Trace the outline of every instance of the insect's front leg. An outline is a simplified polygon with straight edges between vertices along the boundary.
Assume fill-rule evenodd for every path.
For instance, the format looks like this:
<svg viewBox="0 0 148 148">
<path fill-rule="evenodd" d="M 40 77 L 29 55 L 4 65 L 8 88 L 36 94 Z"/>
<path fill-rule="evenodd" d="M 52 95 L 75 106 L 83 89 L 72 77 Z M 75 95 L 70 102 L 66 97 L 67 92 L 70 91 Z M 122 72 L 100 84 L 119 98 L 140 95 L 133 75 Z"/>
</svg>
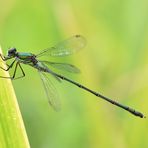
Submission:
<svg viewBox="0 0 148 148">
<path fill-rule="evenodd" d="M 0 69 L 3 69 L 1 70 L 7 71 L 11 68 L 12 68 L 16 60 L 15 60 L 9 65 L 7 64 L 8 67 L 6 69 L 2 67 L 0 67 Z"/>
<path fill-rule="evenodd" d="M 5 70 L 3 71 L 8 71 L 11 67 L 12 69 L 13 63 L 14 65 L 15 60 L 10 64 L 12 65 L 8 65 L 6 62 L 7 68 L 6 69 L 2 67 L 0 67 L 0 69 Z M 6 61 L 10 59 L 11 58 L 6 57 L 1 54 L 0 55 L 1 59 L 4 61 Z"/>
<path fill-rule="evenodd" d="M 3 56 L 1 53 L 0 56 L 3 61 L 4 61 L 8 60 L 4 57 L 6 56 Z"/>
</svg>

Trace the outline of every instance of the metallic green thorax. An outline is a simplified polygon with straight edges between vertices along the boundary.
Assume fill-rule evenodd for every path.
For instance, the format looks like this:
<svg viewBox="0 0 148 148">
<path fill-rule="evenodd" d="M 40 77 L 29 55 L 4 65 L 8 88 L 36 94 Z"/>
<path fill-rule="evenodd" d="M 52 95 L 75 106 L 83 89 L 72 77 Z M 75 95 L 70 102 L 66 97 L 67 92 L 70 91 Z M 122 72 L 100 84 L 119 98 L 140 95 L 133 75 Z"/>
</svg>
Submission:
<svg viewBox="0 0 148 148">
<path fill-rule="evenodd" d="M 18 52 L 17 55 L 18 58 L 23 59 L 24 59 L 24 60 L 33 56 L 35 55 L 31 53 Z"/>
<path fill-rule="evenodd" d="M 35 60 L 35 55 L 31 53 L 28 53 L 18 52 L 16 58 L 16 60 L 24 64 L 31 64 L 32 65 L 33 64 L 34 65 L 32 61 Z"/>
<path fill-rule="evenodd" d="M 49 70 L 47 66 L 46 66 L 42 63 L 37 60 L 35 55 L 31 53 L 27 53 L 19 52 L 17 54 L 17 59 L 16 57 L 17 61 L 19 61 L 21 63 L 29 65 L 41 71 L 48 72 Z"/>
<path fill-rule="evenodd" d="M 32 59 L 34 57 L 35 58 L 35 55 L 31 53 L 23 53 L 23 52 L 19 52 L 17 53 L 17 58 L 18 60 L 21 60 L 20 62 L 23 62 L 24 63 L 25 61 L 28 61 L 27 63 L 30 61 L 31 62 Z M 23 61 L 24 61 L 24 62 Z"/>
</svg>

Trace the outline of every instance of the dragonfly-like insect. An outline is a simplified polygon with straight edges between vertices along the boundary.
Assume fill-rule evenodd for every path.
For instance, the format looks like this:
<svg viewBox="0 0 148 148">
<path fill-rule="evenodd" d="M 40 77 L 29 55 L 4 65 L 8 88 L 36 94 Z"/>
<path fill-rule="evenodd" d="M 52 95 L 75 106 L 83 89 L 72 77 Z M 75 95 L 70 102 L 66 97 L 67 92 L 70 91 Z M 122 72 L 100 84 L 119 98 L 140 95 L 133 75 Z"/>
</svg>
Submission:
<svg viewBox="0 0 148 148">
<path fill-rule="evenodd" d="M 25 73 L 21 65 L 22 64 L 26 64 L 38 70 L 41 79 L 50 105 L 57 111 L 60 107 L 60 102 L 54 87 L 47 75 L 48 74 L 52 75 L 55 78 L 60 81 L 64 80 L 73 84 L 86 91 L 115 105 L 131 113 L 136 116 L 143 118 L 145 117 L 141 112 L 137 111 L 136 110 L 129 107 L 121 104 L 109 98 L 82 85 L 62 75 L 55 72 L 49 68 L 50 66 L 58 69 L 63 70 L 70 72 L 78 73 L 80 71 L 78 68 L 73 65 L 66 63 L 58 63 L 49 61 L 45 61 L 39 60 L 39 57 L 45 56 L 52 57 L 50 56 L 58 57 L 67 56 L 72 54 L 78 51 L 83 48 L 86 44 L 86 41 L 84 37 L 80 35 L 75 35 L 62 42 L 61 42 L 54 46 L 43 50 L 38 54 L 34 54 L 26 52 L 27 53 L 21 52 L 17 52 L 16 48 L 9 48 L 7 56 L 2 56 L 4 55 L 0 54 L 1 60 L 6 61 L 10 59 L 14 59 L 12 63 L 9 66 L 7 63 L 7 68 L 0 67 L 3 70 L 7 71 L 15 65 L 15 67 L 14 72 L 12 77 L 8 77 L 0 76 L 1 78 L 5 78 L 16 79 L 21 78 L 25 76 Z M 16 77 L 16 72 L 18 67 L 19 67 L 22 73 L 22 75 L 18 77 Z"/>
</svg>

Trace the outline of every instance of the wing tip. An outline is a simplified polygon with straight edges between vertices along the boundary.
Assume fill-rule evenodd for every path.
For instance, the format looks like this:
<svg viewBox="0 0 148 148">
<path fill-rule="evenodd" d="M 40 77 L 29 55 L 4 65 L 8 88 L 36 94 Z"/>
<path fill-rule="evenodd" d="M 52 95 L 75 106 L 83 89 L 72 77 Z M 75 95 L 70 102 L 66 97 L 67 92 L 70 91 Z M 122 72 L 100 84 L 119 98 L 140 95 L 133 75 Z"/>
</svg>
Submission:
<svg viewBox="0 0 148 148">
<path fill-rule="evenodd" d="M 84 48 L 86 46 L 87 42 L 86 38 L 82 35 L 78 34 L 74 35 L 74 37 L 78 39 L 79 39 L 82 44 L 81 43 L 81 48 Z"/>
</svg>

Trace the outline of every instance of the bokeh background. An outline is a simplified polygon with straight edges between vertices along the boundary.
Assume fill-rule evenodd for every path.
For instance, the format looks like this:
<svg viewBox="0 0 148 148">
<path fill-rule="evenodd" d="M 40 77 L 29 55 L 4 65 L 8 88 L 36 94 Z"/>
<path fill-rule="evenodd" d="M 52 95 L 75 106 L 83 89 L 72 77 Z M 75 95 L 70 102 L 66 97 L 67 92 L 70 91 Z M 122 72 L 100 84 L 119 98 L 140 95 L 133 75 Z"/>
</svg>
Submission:
<svg viewBox="0 0 148 148">
<path fill-rule="evenodd" d="M 32 1 L 28 0 L 24 1 L 18 0 L 0 0 L 0 43 L 3 49 L 5 55 L 9 47 L 16 47 L 19 51 L 37 53 L 42 49 L 55 45 L 56 43 L 76 34 L 82 34 L 87 40 L 87 45 L 85 49 L 72 56 L 60 58 L 48 59 L 63 62 L 67 62 L 76 65 L 82 70 L 80 75 L 63 72 L 57 70 L 56 72 L 60 73 L 93 89 L 100 92 L 105 95 L 115 99 L 122 103 L 132 107 L 148 115 L 148 40 L 148 1 L 144 0 L 139 1 L 131 0 L 81 0 L 40 0 Z M 28 136 L 32 148 L 123 148 L 148 148 L 148 120 L 135 117 L 127 112 L 108 103 L 66 82 L 59 83 L 53 81 L 61 100 L 62 108 L 60 112 L 56 112 L 49 106 L 38 74 L 35 69 L 24 65 L 23 67 L 26 73 L 26 77 L 12 82 L 14 86 Z"/>
</svg>

